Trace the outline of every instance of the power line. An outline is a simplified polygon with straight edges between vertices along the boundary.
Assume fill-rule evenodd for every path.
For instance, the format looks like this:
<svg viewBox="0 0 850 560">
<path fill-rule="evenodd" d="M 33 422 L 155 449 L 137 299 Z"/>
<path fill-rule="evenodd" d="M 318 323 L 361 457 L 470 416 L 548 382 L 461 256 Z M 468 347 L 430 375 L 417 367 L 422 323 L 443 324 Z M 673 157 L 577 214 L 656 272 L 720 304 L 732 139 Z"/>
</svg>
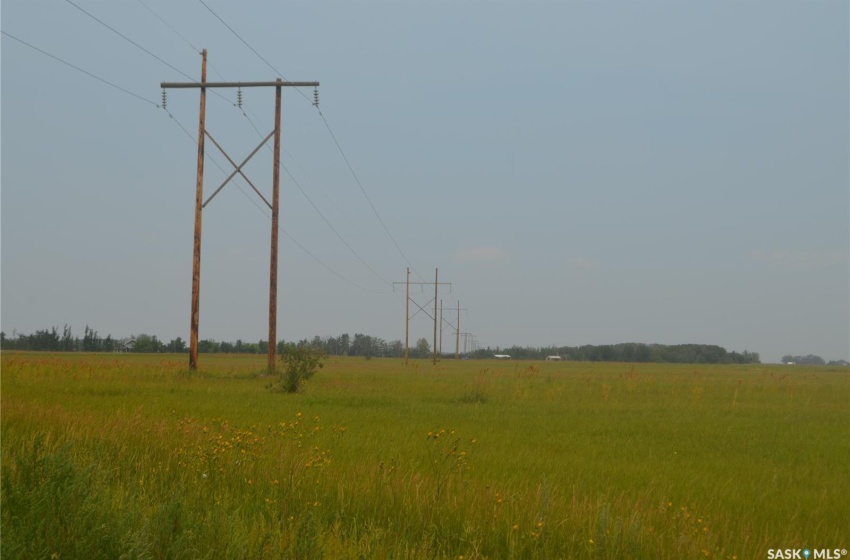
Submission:
<svg viewBox="0 0 850 560">
<path fill-rule="evenodd" d="M 405 261 L 421 280 L 424 280 L 406 256 L 399 245 L 394 238 L 369 197 L 354 170 L 321 110 L 318 112 L 338 150 L 361 191 L 378 220 L 398 251 Z"/>
<path fill-rule="evenodd" d="M 349 161 L 323 113 L 317 106 L 317 110 L 341 155 L 354 179 L 383 228 L 401 256 L 421 280 L 425 281 L 413 266 L 391 233 L 371 200 Z M 280 76 L 285 79 L 282 73 L 273 66 L 214 11 L 202 0 L 197 0 L 263 62 Z M 309 100 L 309 97 L 298 89 L 299 93 Z"/>
<path fill-rule="evenodd" d="M 100 19 L 76 4 L 71 0 L 64 0 L 68 3 L 95 21 L 108 29 L 123 39 L 158 61 L 190 80 L 194 80 L 190 75 L 177 68 L 152 52 L 131 39 Z M 232 102 L 218 92 L 214 90 L 211 92 L 229 102 Z"/>
<path fill-rule="evenodd" d="M 70 0 L 65 1 L 77 9 L 130 43 L 149 55 L 187 78 L 192 79 L 190 76 L 140 45 L 125 35 L 121 33 L 92 14 L 79 6 Z"/>
<path fill-rule="evenodd" d="M 360 285 L 338 272 L 320 259 L 283 228 L 278 225 L 278 230 L 297 246 L 306 254 L 329 272 L 354 287 L 367 292 L 379 294 L 388 293 L 383 291 L 373 290 Z M 271 219 L 271 217 L 237 182 L 235 184 L 237 188 L 266 218 Z M 171 118 L 177 123 L 191 141 L 197 146 L 197 139 L 172 115 L 168 113 Z M 228 174 L 215 158 L 210 158 L 215 166 L 226 176 Z M 288 170 L 284 167 L 287 173 L 292 177 Z"/>
<path fill-rule="evenodd" d="M 286 167 L 282 166 L 285 171 L 321 218 L 345 246 L 369 271 L 386 284 L 390 285 L 390 282 L 377 273 L 349 244 L 321 211 Z M 285 77 L 254 49 L 231 27 L 208 6 L 203 0 L 198 1 L 211 13 L 256 55 L 282 78 Z M 117 34 L 159 60 L 163 61 L 142 47 L 75 4 L 69 0 L 65 0 Z M 149 8 L 147 9 L 182 38 L 187 40 L 154 11 Z M 261 137 L 262 135 L 245 112 L 241 112 Z M 142 0 L 138 0 L 143 6 L 147 7 Z M 184 73 L 182 74 L 192 80 L 191 76 Z M 239 108 L 241 109 L 241 102 Z"/>
<path fill-rule="evenodd" d="M 120 91 L 159 108 L 159 104 L 143 97 L 98 76 L 79 67 L 56 56 L 33 45 L 5 31 L 0 31 L 4 35 L 32 49 L 76 70 L 92 78 L 110 86 Z"/>
<path fill-rule="evenodd" d="M 201 55 L 202 51 L 198 48 L 188 39 L 158 13 L 151 8 L 142 0 L 136 0 L 142 5 L 162 23 L 187 44 L 193 50 L 198 54 Z M 215 66 L 208 62 L 208 66 L 220 77 L 222 77 L 221 73 L 217 70 Z"/>
<path fill-rule="evenodd" d="M 17 37 L 5 31 L 0 30 L 1 34 L 90 77 L 124 93 L 147 103 L 157 108 L 162 108 L 193 143 L 197 146 L 197 141 L 180 121 L 164 107 L 131 91 L 121 87 L 56 56 Z M 388 293 L 369 289 L 360 285 L 346 277 L 329 266 L 311 252 L 283 228 L 278 228 L 281 232 L 305 253 L 333 275 L 361 290 L 373 293 Z M 250 195 L 237 183 L 237 189 L 262 213 L 268 218 L 269 217 Z M 226 172 L 216 159 L 211 158 L 213 163 L 224 174 Z"/>
<path fill-rule="evenodd" d="M 178 31 L 172 26 L 156 12 L 152 9 L 142 0 L 136 0 L 160 21 L 185 42 L 196 52 L 200 55 L 202 51 L 196 47 Z"/>
<path fill-rule="evenodd" d="M 385 283 L 390 285 L 392 284 L 379 274 L 367 263 L 362 259 L 359 255 L 341 235 L 319 209 L 316 205 L 285 166 L 282 166 L 284 170 L 303 195 L 314 209 L 339 239 L 359 261 L 377 277 Z"/>
<path fill-rule="evenodd" d="M 318 207 L 312 199 L 302 187 L 299 182 L 285 165 L 281 164 L 281 167 L 289 177 L 304 197 L 305 197 L 312 207 L 341 242 L 370 272 L 387 285 L 391 285 L 391 283 L 383 277 L 370 266 L 345 239 Z M 243 112 L 243 114 L 260 137 L 263 137 L 258 128 L 248 115 Z M 266 146 L 270 150 L 272 149 L 267 144 Z"/>
<path fill-rule="evenodd" d="M 349 244 L 329 221 L 313 201 L 286 167 L 282 166 L 284 170 L 292 180 L 314 209 L 333 232 L 355 257 L 371 272 L 378 278 L 390 286 L 390 282 L 377 273 Z M 279 72 L 254 49 L 232 28 L 210 8 L 201 0 L 199 0 L 204 7 L 211 13 L 256 55 L 283 78 L 285 77 Z M 149 11 L 170 29 L 197 51 L 197 48 L 193 45 L 181 34 L 172 26 L 143 2 L 143 0 L 137 0 Z M 70 0 L 65 0 L 73 5 L 97 21 L 153 56 L 151 53 L 90 14 L 77 6 Z M 262 136 L 258 128 L 246 113 L 241 108 L 241 102 L 238 107 L 242 113 L 257 133 L 258 135 Z M 291 239 L 300 246 L 296 240 L 284 232 Z M 187 77 L 191 80 L 192 78 L 184 73 L 183 75 Z M 330 269 L 329 269 L 340 277 L 345 278 Z M 248 195 L 240 188 L 244 195 Z M 262 212 L 262 208 L 255 204 Z M 210 91 L 215 93 L 215 89 Z M 320 264 L 324 265 L 320 260 Z M 271 150 L 269 146 L 266 147 Z"/>
<path fill-rule="evenodd" d="M 263 57 L 229 25 L 214 11 L 202 0 L 198 1 L 235 36 L 262 61 L 279 76 L 283 79 L 286 80 L 285 76 Z M 309 101 L 309 97 L 299 88 L 295 88 L 299 93 Z"/>
</svg>

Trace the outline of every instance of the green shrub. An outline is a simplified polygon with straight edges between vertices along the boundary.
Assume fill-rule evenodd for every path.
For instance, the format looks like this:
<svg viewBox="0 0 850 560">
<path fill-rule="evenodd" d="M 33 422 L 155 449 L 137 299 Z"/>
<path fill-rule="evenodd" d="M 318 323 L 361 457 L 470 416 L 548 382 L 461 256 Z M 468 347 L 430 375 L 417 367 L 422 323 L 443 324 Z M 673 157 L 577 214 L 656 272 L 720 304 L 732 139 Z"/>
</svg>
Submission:
<svg viewBox="0 0 850 560">
<path fill-rule="evenodd" d="M 323 367 L 325 355 L 322 349 L 303 345 L 297 346 L 293 344 L 287 344 L 279 355 L 279 379 L 267 387 L 271 390 L 277 392 L 295 393 L 299 391 L 303 382 L 313 377 L 316 371 Z"/>
</svg>

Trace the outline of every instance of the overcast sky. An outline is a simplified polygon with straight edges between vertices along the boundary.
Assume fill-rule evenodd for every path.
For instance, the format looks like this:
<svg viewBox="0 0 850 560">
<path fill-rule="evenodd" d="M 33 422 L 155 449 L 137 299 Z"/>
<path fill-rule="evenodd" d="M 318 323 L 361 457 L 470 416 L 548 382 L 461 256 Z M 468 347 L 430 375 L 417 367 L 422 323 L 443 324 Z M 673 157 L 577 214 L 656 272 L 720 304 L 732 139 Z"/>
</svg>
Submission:
<svg viewBox="0 0 850 560">
<path fill-rule="evenodd" d="M 286 340 L 358 332 L 393 340 L 404 336 L 404 273 L 411 265 L 413 282 L 432 282 L 438 267 L 443 307 L 464 307 L 460 326 L 485 346 L 606 344 L 623 342 L 716 344 L 778 362 L 783 354 L 817 354 L 827 359 L 850 359 L 850 235 L 848 3 L 844 0 L 720 2 L 348 1 L 177 1 L 3 0 L 2 14 L 2 328 L 8 335 L 68 324 L 81 336 L 85 325 L 117 337 L 143 333 L 188 340 L 199 91 L 170 89 L 164 111 L 160 82 L 199 80 L 202 47 L 209 51 L 208 81 L 319 81 L 320 113 L 311 105 L 314 91 L 284 88 L 278 336 Z M 270 211 L 244 180 L 229 183 L 203 212 L 200 338 L 255 341 L 267 338 Z M 274 93 L 268 89 L 243 89 L 241 110 L 234 89 L 208 93 L 207 130 L 240 163 L 273 127 Z M 270 200 L 272 151 L 264 147 L 244 168 L 249 178 Z M 223 182 L 233 166 L 207 141 L 205 198 Z M 411 319 L 411 340 L 433 337 L 431 319 L 421 312 Z M 413 286 L 412 297 L 419 305 L 433 307 L 433 287 Z M 446 326 L 443 348 L 454 351 L 453 328 Z M 77 67 L 71 68 L 19 40 Z"/>
</svg>

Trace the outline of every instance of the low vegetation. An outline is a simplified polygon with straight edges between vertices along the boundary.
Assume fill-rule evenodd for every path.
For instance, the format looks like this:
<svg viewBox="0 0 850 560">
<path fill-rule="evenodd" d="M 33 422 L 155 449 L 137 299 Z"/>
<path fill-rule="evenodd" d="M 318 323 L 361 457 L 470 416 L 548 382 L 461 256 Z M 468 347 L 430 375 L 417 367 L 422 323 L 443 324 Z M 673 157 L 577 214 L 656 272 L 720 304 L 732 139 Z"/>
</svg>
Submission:
<svg viewBox="0 0 850 560">
<path fill-rule="evenodd" d="M 115 355 L 2 352 L 2 558 L 390 558 L 435 559 L 578 558 L 596 559 L 765 558 L 770 548 L 848 548 L 846 522 L 850 517 L 850 427 L 847 422 L 849 382 L 845 368 L 747 365 L 706 366 L 659 364 L 445 361 L 434 367 L 422 360 L 405 367 L 399 359 L 328 358 L 323 369 L 299 392 L 281 395 L 267 391 L 263 356 L 206 356 L 198 373 L 188 376 L 183 355 Z"/>
</svg>

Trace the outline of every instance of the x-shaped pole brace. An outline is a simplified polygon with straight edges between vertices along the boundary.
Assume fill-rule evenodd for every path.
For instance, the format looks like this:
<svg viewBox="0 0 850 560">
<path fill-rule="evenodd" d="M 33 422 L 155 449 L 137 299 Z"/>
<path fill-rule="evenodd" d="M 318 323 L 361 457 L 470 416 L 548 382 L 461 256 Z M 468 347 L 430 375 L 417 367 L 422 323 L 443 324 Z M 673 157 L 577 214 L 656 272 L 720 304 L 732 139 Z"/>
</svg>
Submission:
<svg viewBox="0 0 850 560">
<path fill-rule="evenodd" d="M 205 134 L 221 152 L 227 159 L 235 169 L 219 187 L 212 194 L 202 205 L 202 209 L 214 198 L 237 173 L 240 174 L 256 193 L 266 204 L 272 210 L 272 206 L 242 171 L 242 169 L 248 162 L 274 134 L 274 130 L 267 135 L 262 141 L 240 165 L 236 164 L 216 141 L 207 130 L 203 130 Z"/>
<path fill-rule="evenodd" d="M 416 301 L 411 298 L 410 301 L 411 301 L 429 318 L 433 320 L 434 319 L 428 311 L 417 303 Z M 432 298 L 424 305 L 429 305 L 433 300 L 434 302 L 434 298 Z M 419 312 L 420 311 L 416 311 L 410 318 L 412 318 L 416 316 Z"/>
</svg>

